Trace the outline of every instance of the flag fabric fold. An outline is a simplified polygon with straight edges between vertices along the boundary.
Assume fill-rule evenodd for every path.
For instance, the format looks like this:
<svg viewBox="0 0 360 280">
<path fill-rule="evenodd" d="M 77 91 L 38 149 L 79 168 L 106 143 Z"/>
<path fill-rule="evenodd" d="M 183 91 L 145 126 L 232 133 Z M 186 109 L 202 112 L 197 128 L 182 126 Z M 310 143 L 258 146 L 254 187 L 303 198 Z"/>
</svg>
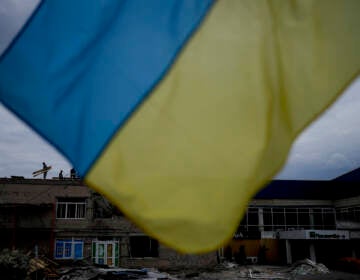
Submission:
<svg viewBox="0 0 360 280">
<path fill-rule="evenodd" d="M 165 244 L 183 252 L 203 252 L 215 249 L 229 240 L 236 229 L 251 197 L 277 172 L 284 162 L 292 142 L 305 126 L 329 106 L 351 81 L 360 73 L 360 34 L 359 1 L 234 1 L 152 1 L 48 1 L 40 4 L 32 18 L 0 57 L 0 100 L 66 155 L 88 184 L 106 196 L 146 232 Z"/>
</svg>

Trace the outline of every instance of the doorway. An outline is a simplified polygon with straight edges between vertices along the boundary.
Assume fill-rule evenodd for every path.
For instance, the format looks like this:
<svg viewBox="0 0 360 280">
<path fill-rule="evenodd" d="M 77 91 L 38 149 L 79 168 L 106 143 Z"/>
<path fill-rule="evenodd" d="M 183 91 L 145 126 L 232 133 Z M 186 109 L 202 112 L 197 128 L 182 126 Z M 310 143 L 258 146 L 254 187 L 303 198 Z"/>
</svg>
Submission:
<svg viewBox="0 0 360 280">
<path fill-rule="evenodd" d="M 93 241 L 92 246 L 92 254 L 93 262 L 97 264 L 104 265 L 106 265 L 110 267 L 114 267 L 118 266 L 119 257 L 119 246 L 118 241 L 114 241 L 110 240 L 112 241 Z"/>
</svg>

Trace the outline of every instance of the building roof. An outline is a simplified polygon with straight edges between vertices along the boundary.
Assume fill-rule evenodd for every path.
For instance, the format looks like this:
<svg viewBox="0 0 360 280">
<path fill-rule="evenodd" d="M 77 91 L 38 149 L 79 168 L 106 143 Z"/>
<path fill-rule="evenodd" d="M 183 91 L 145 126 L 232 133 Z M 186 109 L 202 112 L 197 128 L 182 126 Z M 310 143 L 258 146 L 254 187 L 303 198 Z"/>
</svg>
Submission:
<svg viewBox="0 0 360 280">
<path fill-rule="evenodd" d="M 332 200 L 346 198 L 360 195 L 360 168 L 357 169 L 342 175 L 332 180 L 273 180 L 261 191 L 254 197 L 257 199 L 311 199 Z"/>
<path fill-rule="evenodd" d="M 360 182 L 360 168 L 358 168 L 350 172 L 344 174 L 340 176 L 333 179 L 333 181 L 353 182 Z"/>
<path fill-rule="evenodd" d="M 84 185 L 82 181 L 80 179 L 76 179 L 64 178 L 63 180 L 55 179 L 33 179 L 25 178 L 21 176 L 10 176 L 13 178 L 8 178 L 6 177 L 0 178 L 0 185 L 7 184 L 16 184 L 37 185 L 73 185 L 75 186 Z"/>
<path fill-rule="evenodd" d="M 53 180 L 31 179 L 16 179 L 0 178 L 0 204 L 4 205 L 23 204 L 32 205 L 53 204 L 56 200 L 57 197 L 90 197 L 90 190 L 79 180 Z"/>
<path fill-rule="evenodd" d="M 285 180 L 275 180 L 271 182 L 262 190 L 254 197 L 257 199 L 308 199 L 333 200 L 351 197 L 360 195 L 360 187 L 358 182 L 345 182 L 329 181 Z"/>
<path fill-rule="evenodd" d="M 298 199 L 331 200 L 360 196 L 360 168 L 351 171 L 332 180 L 273 180 L 253 198 L 257 199 Z M 13 178 L 0 178 L 0 204 L 34 204 L 34 205 L 54 203 L 56 197 L 90 197 L 90 190 L 79 180 L 66 179 L 62 180 L 47 179 L 25 179 L 18 176 Z"/>
</svg>

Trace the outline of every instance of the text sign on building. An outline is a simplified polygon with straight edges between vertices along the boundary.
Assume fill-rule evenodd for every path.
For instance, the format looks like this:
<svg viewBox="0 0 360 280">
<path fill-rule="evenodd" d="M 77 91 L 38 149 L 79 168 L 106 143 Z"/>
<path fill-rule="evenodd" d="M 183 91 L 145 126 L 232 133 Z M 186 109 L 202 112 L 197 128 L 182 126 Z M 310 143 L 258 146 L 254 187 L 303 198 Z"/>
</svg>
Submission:
<svg viewBox="0 0 360 280">
<path fill-rule="evenodd" d="M 307 239 L 339 239 L 337 240 L 349 239 L 349 233 L 348 231 L 328 230 L 307 230 L 306 240 Z"/>
<path fill-rule="evenodd" d="M 350 239 L 349 236 L 349 231 L 337 230 L 293 230 L 289 231 L 280 231 L 278 234 L 278 238 L 283 239 L 288 239 L 307 240 L 311 239 L 314 240 L 314 239 L 321 240 L 346 240 Z"/>
</svg>

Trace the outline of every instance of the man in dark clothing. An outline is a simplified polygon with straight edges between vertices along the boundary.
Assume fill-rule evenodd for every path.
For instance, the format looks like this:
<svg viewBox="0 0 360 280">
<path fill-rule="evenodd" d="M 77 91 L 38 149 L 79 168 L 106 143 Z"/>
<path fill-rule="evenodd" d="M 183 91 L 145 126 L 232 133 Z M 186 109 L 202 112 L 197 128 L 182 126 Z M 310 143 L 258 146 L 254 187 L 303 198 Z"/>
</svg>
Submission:
<svg viewBox="0 0 360 280">
<path fill-rule="evenodd" d="M 70 171 L 70 175 L 71 179 L 75 179 L 76 177 L 76 172 L 74 168 L 73 167 Z"/>
<path fill-rule="evenodd" d="M 43 169 L 47 169 L 49 167 L 44 163 L 46 162 L 41 163 L 43 164 Z M 47 173 L 47 172 L 46 170 L 43 174 L 43 179 L 46 179 Z"/>
<path fill-rule="evenodd" d="M 63 170 L 61 170 L 59 174 L 59 179 L 62 180 L 64 179 L 63 174 Z"/>
</svg>

